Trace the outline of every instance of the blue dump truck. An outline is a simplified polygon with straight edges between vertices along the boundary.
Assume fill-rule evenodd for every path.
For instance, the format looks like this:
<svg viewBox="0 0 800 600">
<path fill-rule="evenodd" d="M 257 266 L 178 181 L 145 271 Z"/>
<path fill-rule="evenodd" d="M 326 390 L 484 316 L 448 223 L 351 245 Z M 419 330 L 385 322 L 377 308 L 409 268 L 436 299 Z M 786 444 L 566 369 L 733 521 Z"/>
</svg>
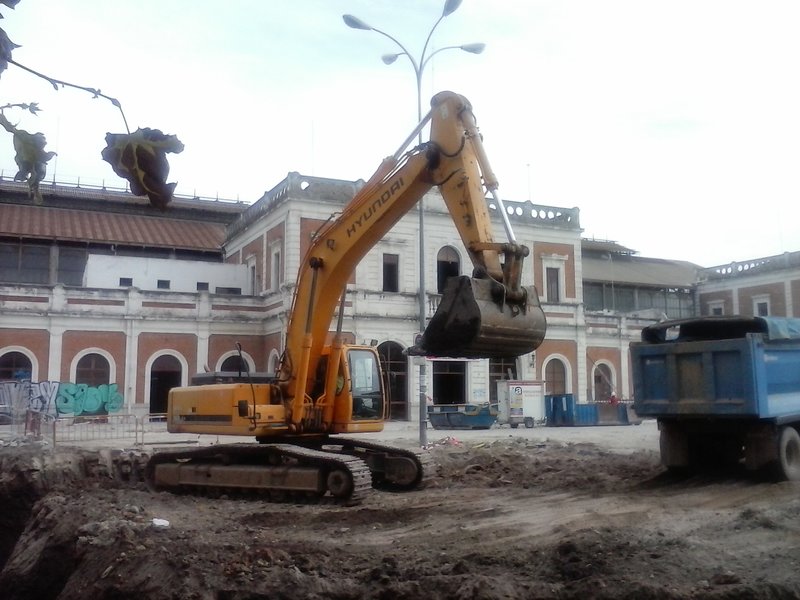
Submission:
<svg viewBox="0 0 800 600">
<path fill-rule="evenodd" d="M 708 317 L 664 322 L 643 328 L 640 342 L 631 344 L 631 353 L 635 411 L 640 417 L 657 419 L 660 432 L 661 462 L 669 469 L 730 465 L 743 460 L 747 469 L 768 471 L 779 479 L 800 480 L 800 323 L 800 319 L 764 317 Z"/>
</svg>

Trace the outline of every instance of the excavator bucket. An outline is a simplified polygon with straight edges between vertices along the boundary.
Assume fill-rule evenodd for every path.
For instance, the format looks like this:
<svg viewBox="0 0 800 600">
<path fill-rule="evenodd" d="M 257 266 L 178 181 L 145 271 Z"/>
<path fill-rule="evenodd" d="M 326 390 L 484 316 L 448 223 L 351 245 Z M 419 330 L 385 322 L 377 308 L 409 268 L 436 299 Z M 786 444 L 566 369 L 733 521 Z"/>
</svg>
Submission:
<svg viewBox="0 0 800 600">
<path fill-rule="evenodd" d="M 408 350 L 409 354 L 458 358 L 513 358 L 533 351 L 542 343 L 546 330 L 546 320 L 538 300 L 538 295 L 534 287 L 522 288 L 525 292 L 521 301 L 514 304 L 506 298 L 505 286 L 491 279 L 478 279 L 461 276 L 449 279 L 438 308 L 424 332 L 418 345 Z"/>
</svg>

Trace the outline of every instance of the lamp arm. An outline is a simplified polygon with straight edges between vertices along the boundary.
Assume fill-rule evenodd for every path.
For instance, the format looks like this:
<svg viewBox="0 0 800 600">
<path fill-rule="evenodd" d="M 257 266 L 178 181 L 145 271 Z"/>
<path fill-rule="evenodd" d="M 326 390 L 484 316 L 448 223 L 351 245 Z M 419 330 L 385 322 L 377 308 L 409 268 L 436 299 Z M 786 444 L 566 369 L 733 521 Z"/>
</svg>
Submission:
<svg viewBox="0 0 800 600">
<path fill-rule="evenodd" d="M 443 20 L 446 15 L 442 14 L 437 20 L 429 32 L 423 48 L 422 52 L 420 56 L 420 65 L 418 73 L 418 77 L 422 78 L 421 77 L 422 70 L 427 62 L 425 55 L 429 44 L 433 34 L 436 29 L 441 21 Z"/>
<path fill-rule="evenodd" d="M 451 46 L 446 46 L 438 49 L 431 53 L 423 62 L 420 67 L 420 71 L 423 71 L 425 67 L 435 55 L 443 51 L 450 49 L 459 49 L 462 47 L 458 45 L 453 45 Z"/>
<path fill-rule="evenodd" d="M 418 74 L 420 71 L 418 64 L 411 54 L 407 49 L 401 42 L 391 35 L 383 31 L 373 27 L 372 30 L 381 35 L 389 39 L 396 44 L 409 59 L 410 60 L 415 71 Z"/>
</svg>

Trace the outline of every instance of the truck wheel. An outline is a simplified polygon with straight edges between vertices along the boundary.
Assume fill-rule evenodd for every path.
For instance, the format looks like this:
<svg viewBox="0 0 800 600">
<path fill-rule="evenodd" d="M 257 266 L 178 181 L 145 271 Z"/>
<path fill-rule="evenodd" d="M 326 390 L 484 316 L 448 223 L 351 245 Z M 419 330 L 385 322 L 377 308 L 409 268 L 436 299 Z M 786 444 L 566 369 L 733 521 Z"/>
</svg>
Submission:
<svg viewBox="0 0 800 600">
<path fill-rule="evenodd" d="M 800 480 L 800 435 L 794 427 L 790 426 L 786 426 L 781 429 L 778 447 L 780 474 L 784 479 L 791 481 L 796 481 Z"/>
<path fill-rule="evenodd" d="M 514 429 L 518 428 L 518 426 L 519 424 L 515 422 L 516 423 L 510 423 L 510 427 Z"/>
<path fill-rule="evenodd" d="M 533 428 L 534 426 L 534 419 L 529 417 L 524 419 L 524 424 L 526 428 Z"/>
</svg>

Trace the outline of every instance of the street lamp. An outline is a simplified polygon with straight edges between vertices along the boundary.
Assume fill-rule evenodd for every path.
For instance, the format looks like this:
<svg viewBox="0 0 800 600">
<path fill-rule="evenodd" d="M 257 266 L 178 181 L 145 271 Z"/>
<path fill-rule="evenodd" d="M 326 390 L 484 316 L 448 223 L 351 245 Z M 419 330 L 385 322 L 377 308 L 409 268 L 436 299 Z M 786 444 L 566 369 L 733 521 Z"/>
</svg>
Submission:
<svg viewBox="0 0 800 600">
<path fill-rule="evenodd" d="M 381 58 L 386 65 L 394 63 L 398 57 L 405 55 L 409 60 L 414 70 L 416 80 L 417 102 L 417 120 L 421 125 L 422 119 L 422 76 L 425 68 L 431 59 L 440 52 L 451 49 L 458 49 L 475 54 L 480 54 L 486 48 L 484 43 L 475 43 L 442 47 L 426 55 L 431 37 L 441 21 L 458 9 L 462 0 L 446 0 L 441 14 L 429 32 L 418 61 L 401 42 L 391 35 L 369 25 L 361 19 L 349 14 L 343 15 L 344 23 L 349 27 L 356 29 L 375 32 L 391 40 L 402 50 L 398 53 L 384 54 Z M 424 206 L 422 198 L 419 203 L 419 311 L 420 331 L 424 331 L 426 322 L 424 240 Z M 425 445 L 427 441 L 426 427 L 427 413 L 427 379 L 425 358 L 420 361 L 420 373 L 419 410 L 420 426 L 419 433 L 421 445 Z M 422 126 L 418 127 L 418 143 L 422 144 Z"/>
<path fill-rule="evenodd" d="M 463 0 L 446 0 L 442 13 L 429 32 L 418 61 L 414 57 L 400 41 L 386 32 L 371 26 L 359 18 L 349 14 L 343 15 L 343 21 L 350 28 L 375 32 L 391 40 L 400 48 L 402 52 L 391 54 L 386 54 L 381 57 L 383 62 L 388 65 L 394 63 L 398 57 L 403 55 L 407 56 L 414 70 L 417 90 L 417 119 L 420 123 L 422 119 L 422 77 L 425 68 L 434 55 L 449 49 L 459 49 L 469 53 L 476 54 L 482 53 L 486 45 L 482 43 L 473 43 L 461 45 L 448 46 L 438 49 L 426 56 L 429 43 L 434 32 L 442 20 L 457 10 Z M 422 143 L 422 135 L 420 130 L 418 142 Z"/>
<path fill-rule="evenodd" d="M 447 46 L 436 50 L 426 59 L 425 64 L 436 54 L 447 49 L 460 49 L 469 53 L 478 54 L 482 53 L 486 45 L 483 43 L 472 43 L 456 46 Z M 383 62 L 388 65 L 394 63 L 398 57 L 405 54 L 405 52 L 390 54 L 386 54 L 381 57 Z M 419 69 L 424 69 L 424 63 Z"/>
</svg>

